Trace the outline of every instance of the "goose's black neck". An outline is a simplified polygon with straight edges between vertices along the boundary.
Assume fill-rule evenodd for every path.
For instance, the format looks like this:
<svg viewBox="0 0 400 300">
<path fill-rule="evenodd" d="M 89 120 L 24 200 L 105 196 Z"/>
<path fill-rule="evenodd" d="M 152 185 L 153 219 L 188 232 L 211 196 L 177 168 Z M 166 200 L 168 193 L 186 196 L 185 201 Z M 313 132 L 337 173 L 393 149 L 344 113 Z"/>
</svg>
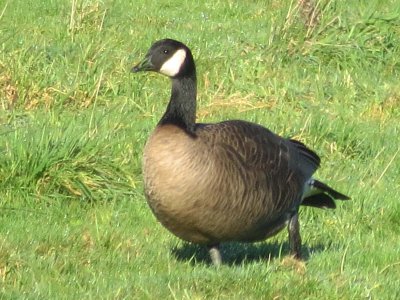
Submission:
<svg viewBox="0 0 400 300">
<path fill-rule="evenodd" d="M 171 124 L 181 127 L 190 134 L 194 135 L 195 128 L 196 108 L 196 95 L 197 91 L 196 82 L 196 74 L 195 71 L 188 75 L 172 78 L 172 84 L 171 97 L 167 109 L 159 123 L 160 125 Z"/>
</svg>

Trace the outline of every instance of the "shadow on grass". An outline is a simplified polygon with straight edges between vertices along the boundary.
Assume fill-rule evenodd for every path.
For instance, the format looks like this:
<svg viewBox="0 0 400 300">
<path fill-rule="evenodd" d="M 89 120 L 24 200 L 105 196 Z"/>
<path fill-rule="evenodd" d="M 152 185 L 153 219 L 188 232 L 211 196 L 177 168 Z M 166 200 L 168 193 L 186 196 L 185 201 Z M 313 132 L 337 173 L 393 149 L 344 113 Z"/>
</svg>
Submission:
<svg viewBox="0 0 400 300">
<path fill-rule="evenodd" d="M 225 243 L 221 244 L 220 249 L 223 261 L 223 265 L 239 265 L 254 262 L 271 260 L 289 255 L 289 246 L 287 242 L 282 243 L 276 242 L 270 243 L 264 242 L 266 243 Z M 193 264 L 203 263 L 207 264 L 211 264 L 211 262 L 207 247 L 203 245 L 198 245 L 189 243 L 185 243 L 175 247 L 171 251 L 178 261 L 189 261 Z M 312 247 L 303 246 L 302 251 L 302 259 L 306 262 L 309 258 L 311 253 L 322 252 L 327 246 L 320 244 Z"/>
</svg>

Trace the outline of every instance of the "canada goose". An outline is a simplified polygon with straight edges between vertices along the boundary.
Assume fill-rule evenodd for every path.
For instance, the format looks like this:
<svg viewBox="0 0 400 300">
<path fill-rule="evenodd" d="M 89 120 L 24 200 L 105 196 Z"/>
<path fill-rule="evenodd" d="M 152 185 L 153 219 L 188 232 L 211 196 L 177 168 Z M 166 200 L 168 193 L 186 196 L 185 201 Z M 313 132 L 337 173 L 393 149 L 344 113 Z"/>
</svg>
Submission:
<svg viewBox="0 0 400 300">
<path fill-rule="evenodd" d="M 298 259 L 301 255 L 301 242 L 298 217 L 299 205 L 319 207 L 335 208 L 334 199 L 346 200 L 350 198 L 311 177 L 320 164 L 319 156 L 299 141 L 284 138 L 257 124 L 239 120 L 228 121 L 212 124 L 195 123 L 196 109 L 196 69 L 191 50 L 181 42 L 170 39 L 163 39 L 153 44 L 142 61 L 132 69 L 132 72 L 147 71 L 154 71 L 170 77 L 172 81 L 171 97 L 166 111 L 146 143 L 143 156 L 143 169 L 145 192 L 148 203 L 156 217 L 167 229 L 183 240 L 208 246 L 212 262 L 216 265 L 221 264 L 221 257 L 218 246 L 222 242 L 230 241 L 251 242 L 262 240 L 276 234 L 288 224 L 289 241 L 291 253 Z"/>
</svg>

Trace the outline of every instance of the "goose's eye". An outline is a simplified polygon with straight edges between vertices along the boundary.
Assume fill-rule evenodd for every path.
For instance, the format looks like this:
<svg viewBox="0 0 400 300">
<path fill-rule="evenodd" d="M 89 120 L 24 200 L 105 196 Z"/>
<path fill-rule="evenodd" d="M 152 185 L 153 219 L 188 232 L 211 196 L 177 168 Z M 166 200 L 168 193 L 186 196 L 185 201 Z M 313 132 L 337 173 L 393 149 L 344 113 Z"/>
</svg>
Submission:
<svg viewBox="0 0 400 300">
<path fill-rule="evenodd" d="M 168 54 L 169 52 L 169 50 L 168 49 L 164 49 L 163 52 L 164 54 Z"/>
</svg>

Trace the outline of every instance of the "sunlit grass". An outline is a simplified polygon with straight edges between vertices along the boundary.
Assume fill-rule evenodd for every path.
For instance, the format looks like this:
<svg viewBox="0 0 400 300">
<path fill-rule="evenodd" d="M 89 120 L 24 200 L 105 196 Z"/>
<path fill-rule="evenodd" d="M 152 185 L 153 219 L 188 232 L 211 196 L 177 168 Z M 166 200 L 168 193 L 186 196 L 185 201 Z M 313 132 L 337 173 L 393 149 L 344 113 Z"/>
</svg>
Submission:
<svg viewBox="0 0 400 300">
<path fill-rule="evenodd" d="M 242 299 L 254 298 L 275 299 L 396 299 L 400 297 L 400 257 L 398 237 L 400 233 L 400 156 L 399 149 L 400 113 L 400 2 L 396 0 L 355 2 L 341 1 L 205 1 L 196 3 L 188 1 L 128 1 L 39 0 L 31 2 L 0 0 L 0 298 L 71 299 L 112 298 L 196 299 L 215 298 Z M 209 122 L 230 119 L 243 119 L 259 123 L 283 135 L 300 139 L 320 154 L 323 164 L 316 175 L 352 198 L 351 202 L 339 203 L 335 212 L 301 208 L 304 264 L 289 259 L 286 231 L 265 242 L 252 245 L 226 244 L 222 249 L 226 264 L 218 270 L 209 265 L 207 252 L 203 248 L 180 242 L 157 223 L 144 200 L 141 175 L 141 152 L 147 137 L 166 107 L 170 91 L 169 80 L 156 74 L 134 75 L 129 73 L 131 66 L 141 59 L 153 41 L 166 37 L 180 39 L 192 48 L 198 68 L 198 121 Z"/>
</svg>

